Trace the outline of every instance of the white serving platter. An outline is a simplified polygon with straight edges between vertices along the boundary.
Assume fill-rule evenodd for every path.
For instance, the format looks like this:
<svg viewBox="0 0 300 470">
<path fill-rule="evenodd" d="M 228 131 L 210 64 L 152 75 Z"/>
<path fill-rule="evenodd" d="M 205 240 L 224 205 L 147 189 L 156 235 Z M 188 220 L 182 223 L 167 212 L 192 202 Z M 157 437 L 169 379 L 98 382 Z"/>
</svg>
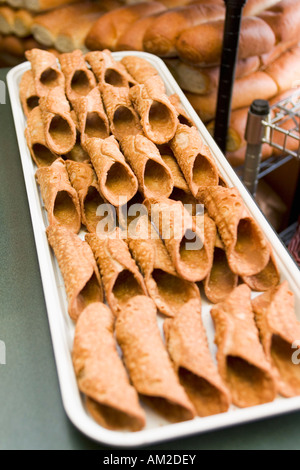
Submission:
<svg viewBox="0 0 300 470">
<path fill-rule="evenodd" d="M 150 410 L 146 408 L 147 424 L 144 430 L 135 433 L 110 431 L 100 426 L 87 414 L 81 394 L 78 389 L 74 372 L 71 355 L 74 331 L 74 325 L 67 313 L 67 300 L 62 277 L 57 262 L 49 245 L 45 231 L 47 224 L 47 217 L 35 178 L 36 167 L 30 155 L 24 135 L 26 123 L 19 97 L 19 83 L 24 72 L 30 68 L 30 64 L 26 62 L 10 70 L 7 76 L 8 87 L 26 187 L 45 298 L 61 393 L 65 411 L 72 423 L 84 434 L 97 442 L 114 447 L 135 448 L 189 436 L 278 415 L 293 411 L 300 410 L 300 397 L 292 398 L 278 398 L 272 403 L 244 409 L 231 408 L 227 413 L 180 423 L 171 424 L 163 420 Z M 206 142 L 215 158 L 221 174 L 227 184 L 238 188 L 247 207 L 251 214 L 258 222 L 272 246 L 280 271 L 282 281 L 286 279 L 295 295 L 297 317 L 300 321 L 300 272 L 286 249 L 255 203 L 253 199 L 231 167 L 213 139 L 161 59 L 151 54 L 135 52 L 120 52 L 112 54 L 117 61 L 129 54 L 144 58 L 157 69 L 166 86 L 168 94 L 177 93 L 185 110 L 196 125 L 202 137 Z M 206 328 L 211 352 L 215 357 L 214 330 L 210 314 L 211 305 L 203 299 L 203 321 Z M 161 327 L 162 320 L 158 315 Z"/>
</svg>

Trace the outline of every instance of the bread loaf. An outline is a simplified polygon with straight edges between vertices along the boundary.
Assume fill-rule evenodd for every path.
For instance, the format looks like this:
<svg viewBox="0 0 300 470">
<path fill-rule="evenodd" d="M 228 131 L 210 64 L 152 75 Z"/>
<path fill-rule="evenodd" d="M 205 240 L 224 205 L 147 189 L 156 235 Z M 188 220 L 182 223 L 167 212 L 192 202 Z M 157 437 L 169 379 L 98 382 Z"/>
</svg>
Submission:
<svg viewBox="0 0 300 470">
<path fill-rule="evenodd" d="M 36 40 L 45 46 L 49 47 L 53 46 L 60 31 L 77 19 L 77 18 L 87 14 L 102 11 L 98 4 L 88 1 L 85 2 L 60 8 L 41 15 L 37 15 L 34 19 L 32 26 L 32 34 Z"/>
<path fill-rule="evenodd" d="M 28 11 L 23 9 L 19 9 L 21 10 L 16 11 L 14 18 L 14 32 L 17 36 L 22 37 L 26 37 L 30 35 L 31 35 L 31 30 L 33 22 L 33 14 Z"/>
<path fill-rule="evenodd" d="M 24 7 L 29 10 L 32 11 L 38 12 L 45 11 L 59 7 L 67 4 L 79 2 L 81 0 L 24 0 Z"/>
<path fill-rule="evenodd" d="M 300 40 L 300 4 L 299 0 L 283 0 L 277 3 L 272 7 L 265 11 L 260 14 L 259 17 L 269 24 L 275 34 L 277 43 L 285 42 L 293 40 L 298 41 Z"/>
<path fill-rule="evenodd" d="M 223 6 L 217 5 L 211 5 L 207 3 L 204 5 L 200 4 L 181 7 L 168 11 L 159 17 L 155 23 L 146 31 L 144 38 L 144 47 L 145 51 L 152 53 L 161 57 L 172 57 L 177 56 L 175 45 L 176 40 L 182 32 L 196 25 L 219 19 L 224 19 L 225 15 L 225 10 Z"/>
<path fill-rule="evenodd" d="M 278 88 L 274 80 L 267 74 L 261 71 L 258 71 L 246 77 L 236 80 L 234 86 L 232 104 L 232 110 L 250 106 L 255 99 L 265 99 L 267 100 L 275 96 L 278 92 Z M 186 95 L 192 105 L 203 121 L 204 122 L 208 122 L 214 118 L 216 113 L 217 99 L 217 90 L 209 95 L 203 96 L 187 92 Z"/>
<path fill-rule="evenodd" d="M 265 71 L 276 83 L 278 87 L 278 92 L 283 92 L 290 89 L 300 82 L 300 47 L 298 46 L 288 51 L 283 54 L 265 69 Z"/>
<path fill-rule="evenodd" d="M 176 47 L 179 57 L 192 64 L 200 65 L 219 64 L 221 59 L 223 43 L 224 27 L 224 21 L 220 20 L 196 26 L 185 31 L 181 34 L 176 42 Z M 275 45 L 275 36 L 271 28 L 262 19 L 255 17 L 245 17 L 242 21 L 239 45 L 238 59 L 244 59 L 253 56 L 258 56 L 270 52 Z"/>
<path fill-rule="evenodd" d="M 243 10 L 243 15 L 246 16 L 254 16 L 271 7 L 280 1 L 278 0 L 247 0 Z"/>
<path fill-rule="evenodd" d="M 279 57 L 288 50 L 297 45 L 297 41 L 292 40 L 294 41 L 279 43 L 273 48 L 271 52 L 264 54 L 260 56 L 260 60 L 262 69 L 272 63 Z"/>
<path fill-rule="evenodd" d="M 142 18 L 133 23 L 124 33 L 119 39 L 115 47 L 115 50 L 120 51 L 125 50 L 144 51 L 143 41 L 146 30 L 147 30 L 153 26 L 161 13 L 154 15 L 150 15 Z M 164 6 L 162 11 L 166 11 L 165 10 Z"/>
<path fill-rule="evenodd" d="M 137 20 L 145 16 L 157 13 L 163 9 L 162 5 L 158 2 L 152 1 L 150 2 L 144 2 L 129 6 L 124 6 L 108 13 L 101 18 L 92 26 L 86 39 L 86 46 L 91 50 L 98 50 L 108 49 L 114 51 L 118 41 L 122 34 Z"/>
<path fill-rule="evenodd" d="M 204 95 L 205 94 L 209 94 L 218 88 L 219 80 L 220 67 L 208 67 L 202 68 L 190 65 L 183 62 L 179 59 L 173 58 L 175 59 L 165 59 L 165 62 L 171 72 L 181 88 L 186 91 L 193 93 Z M 238 61 L 236 69 L 236 78 L 240 78 L 248 75 L 258 70 L 260 65 L 260 60 L 258 56 Z"/>
<path fill-rule="evenodd" d="M 3 7 L 0 7 L 0 33 L 6 35 L 10 34 L 13 32 L 14 26 L 14 21 L 15 13 L 13 9 L 9 7 L 5 6 L 1 6 Z"/>
</svg>

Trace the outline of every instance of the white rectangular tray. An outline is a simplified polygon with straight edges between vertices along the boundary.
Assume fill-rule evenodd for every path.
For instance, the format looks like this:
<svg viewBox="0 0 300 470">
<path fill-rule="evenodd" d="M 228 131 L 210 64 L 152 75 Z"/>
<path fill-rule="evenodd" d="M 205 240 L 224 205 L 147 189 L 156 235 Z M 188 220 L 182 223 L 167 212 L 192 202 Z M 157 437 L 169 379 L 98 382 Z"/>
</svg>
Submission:
<svg viewBox="0 0 300 470">
<path fill-rule="evenodd" d="M 30 64 L 26 62 L 14 68 L 8 73 L 7 80 L 26 187 L 44 292 L 62 398 L 65 410 L 69 418 L 76 427 L 87 436 L 96 441 L 111 446 L 125 448 L 134 448 L 209 431 L 269 417 L 300 409 L 300 397 L 286 399 L 279 397 L 272 403 L 244 409 L 231 408 L 227 413 L 205 418 L 195 418 L 194 420 L 176 424 L 168 424 L 147 408 L 147 425 L 144 430 L 134 433 L 109 431 L 98 425 L 86 412 L 81 395 L 78 389 L 74 372 L 71 355 L 74 331 L 74 325 L 67 313 L 67 301 L 62 277 L 55 258 L 49 246 L 45 232 L 47 218 L 35 179 L 36 168 L 31 158 L 24 136 L 26 122 L 19 99 L 19 83 L 24 72 L 30 68 Z M 297 316 L 300 321 L 300 272 L 287 251 L 237 176 L 193 109 L 161 59 L 151 54 L 134 52 L 120 52 L 112 54 L 117 61 L 128 55 L 135 55 L 146 59 L 156 68 L 165 83 L 168 94 L 177 93 L 187 113 L 196 125 L 201 135 L 206 142 L 215 158 L 222 176 L 229 186 L 234 186 L 238 188 L 249 211 L 262 228 L 273 249 L 282 276 L 282 280 L 286 279 L 295 295 Z M 214 330 L 210 314 L 210 306 L 203 298 L 203 320 L 207 331 L 211 352 L 215 357 Z"/>
</svg>

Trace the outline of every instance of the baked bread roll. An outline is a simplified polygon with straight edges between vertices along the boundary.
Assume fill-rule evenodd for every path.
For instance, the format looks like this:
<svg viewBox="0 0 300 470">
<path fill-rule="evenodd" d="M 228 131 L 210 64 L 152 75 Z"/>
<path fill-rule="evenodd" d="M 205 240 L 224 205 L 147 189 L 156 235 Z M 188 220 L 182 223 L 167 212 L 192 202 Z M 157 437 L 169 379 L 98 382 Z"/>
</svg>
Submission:
<svg viewBox="0 0 300 470">
<path fill-rule="evenodd" d="M 292 40 L 294 41 L 291 41 L 279 43 L 268 53 L 261 56 L 260 57 L 261 67 L 263 71 L 266 66 L 267 66 L 271 64 L 284 53 L 288 50 L 296 46 L 298 41 Z"/>
<path fill-rule="evenodd" d="M 225 15 L 225 10 L 223 6 L 215 5 L 211 5 L 208 3 L 204 5 L 194 5 L 179 7 L 173 10 L 168 11 L 161 15 L 157 19 L 148 29 L 145 33 L 143 42 L 145 51 L 152 53 L 161 57 L 176 57 L 177 53 L 175 45 L 177 39 L 182 32 L 197 25 L 216 20 L 224 19 Z"/>
<path fill-rule="evenodd" d="M 275 4 L 279 2 L 279 0 L 247 0 L 243 10 L 243 15 L 246 16 L 255 16 L 262 12 L 263 11 L 270 8 L 271 7 Z"/>
<path fill-rule="evenodd" d="M 274 80 L 278 87 L 278 92 L 281 93 L 292 88 L 295 84 L 299 83 L 300 77 L 299 79 L 300 50 L 300 46 L 291 49 L 283 54 L 277 59 L 272 63 L 266 67 L 265 72 Z"/>
<path fill-rule="evenodd" d="M 176 49 L 179 56 L 182 60 L 195 65 L 203 66 L 220 64 L 223 44 L 224 26 L 224 21 L 221 20 L 198 25 L 183 32 L 178 38 L 176 42 Z M 270 52 L 275 45 L 276 40 L 273 32 L 269 25 L 261 19 L 257 17 L 244 17 L 241 24 L 241 31 L 239 41 L 238 59 L 245 59 L 249 57 L 258 56 Z"/>
<path fill-rule="evenodd" d="M 153 1 L 126 6 L 124 6 L 106 14 L 95 23 L 91 28 L 87 36 L 85 43 L 87 48 L 91 50 L 99 50 L 108 49 L 112 51 L 116 50 L 117 43 L 122 34 L 136 21 L 142 17 L 153 14 L 163 10 L 161 3 Z"/>
<path fill-rule="evenodd" d="M 30 11 L 39 12 L 50 10 L 67 4 L 79 2 L 81 0 L 24 0 L 24 7 Z"/>
<path fill-rule="evenodd" d="M 218 89 L 219 81 L 220 67 L 217 66 L 213 67 L 198 67 L 187 64 L 177 58 L 172 59 L 165 59 L 165 62 L 171 72 L 181 88 L 186 91 L 197 94 L 206 95 Z M 260 58 L 258 56 L 240 60 L 236 63 L 236 72 L 235 77 L 236 79 L 244 77 L 258 70 L 260 66 Z"/>
<path fill-rule="evenodd" d="M 128 50 L 129 51 L 144 51 L 143 41 L 145 33 L 157 20 L 161 12 L 155 15 L 151 15 L 141 18 L 133 23 L 122 35 L 119 39 L 115 47 L 116 51 Z M 162 13 L 166 9 L 162 8 Z"/>
<path fill-rule="evenodd" d="M 298 0 L 283 0 L 277 3 L 272 7 L 265 11 L 260 13 L 259 17 L 263 19 L 272 29 L 275 35 L 277 43 L 287 42 L 293 40 L 299 41 L 300 15 L 300 4 Z"/>
<path fill-rule="evenodd" d="M 145 414 L 139 403 L 137 392 L 129 381 L 126 370 L 118 353 L 116 341 L 114 337 L 114 318 L 108 307 L 102 303 L 94 303 L 86 308 L 82 313 L 76 325 L 72 353 L 72 359 L 79 389 L 84 395 L 87 409 L 96 422 L 107 429 L 114 431 L 140 431 L 145 425 Z"/>
<path fill-rule="evenodd" d="M 13 9 L 7 6 L 1 6 L 0 9 L 0 33 L 6 35 L 10 34 L 14 32 L 14 23 L 15 13 Z"/>
<path fill-rule="evenodd" d="M 31 31 L 34 18 L 34 15 L 28 11 L 23 9 L 21 9 L 15 12 L 14 21 L 14 33 L 19 37 L 26 37 L 30 35 L 31 35 Z"/>
</svg>

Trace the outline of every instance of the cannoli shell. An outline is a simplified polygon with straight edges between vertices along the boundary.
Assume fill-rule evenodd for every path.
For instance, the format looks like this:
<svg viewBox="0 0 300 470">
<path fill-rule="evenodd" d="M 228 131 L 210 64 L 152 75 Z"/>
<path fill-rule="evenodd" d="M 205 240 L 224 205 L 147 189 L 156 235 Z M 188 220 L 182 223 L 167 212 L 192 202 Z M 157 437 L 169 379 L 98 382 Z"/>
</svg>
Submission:
<svg viewBox="0 0 300 470">
<path fill-rule="evenodd" d="M 295 301 L 293 293 L 291 292 L 287 280 L 283 283 L 256 297 L 252 302 L 252 306 L 255 313 L 256 322 L 259 329 L 261 341 L 266 355 L 270 362 L 274 373 L 280 394 L 285 397 L 291 397 L 300 395 L 300 374 L 298 361 L 293 363 L 293 353 L 296 353 L 298 358 L 299 352 L 300 324 L 295 315 Z"/>
<path fill-rule="evenodd" d="M 219 303 L 225 300 L 230 293 L 238 286 L 238 276 L 232 272 L 228 264 L 226 253 L 223 244 L 218 235 L 216 235 L 216 240 L 214 250 L 214 257 L 211 271 L 203 283 L 206 297 L 211 302 L 215 304 Z"/>
<path fill-rule="evenodd" d="M 98 268 L 91 249 L 88 244 L 77 235 L 64 227 L 56 225 L 51 225 L 46 230 L 49 243 L 53 250 L 55 255 L 63 278 L 67 296 L 68 304 L 68 312 L 72 320 L 76 323 L 83 310 L 90 304 L 103 301 L 103 293 L 101 281 Z"/>
<path fill-rule="evenodd" d="M 170 95 L 169 98 L 170 101 L 176 109 L 178 113 L 178 117 L 179 123 L 190 127 L 194 127 L 195 125 L 192 119 L 189 117 L 181 103 L 180 97 L 175 93 L 175 94 Z"/>
<path fill-rule="evenodd" d="M 91 165 L 83 162 L 75 162 L 67 159 L 66 163 L 66 167 L 71 184 L 76 191 L 80 202 L 82 223 L 84 224 L 89 232 L 96 232 L 98 222 L 102 219 L 97 215 L 97 209 L 100 204 L 106 204 L 106 202 L 103 198 L 100 193 L 97 177 Z"/>
<path fill-rule="evenodd" d="M 38 106 L 39 102 L 39 97 L 35 89 L 33 74 L 31 70 L 27 70 L 22 76 L 19 88 L 20 98 L 22 108 L 26 117 L 27 118 L 31 110 Z"/>
<path fill-rule="evenodd" d="M 127 243 L 120 237 L 116 236 L 112 237 L 108 236 L 100 237 L 96 234 L 87 234 L 85 238 L 92 250 L 100 270 L 106 297 L 108 303 L 116 318 L 130 299 L 138 295 L 147 295 L 147 290 L 142 276 L 134 260 L 131 255 Z"/>
<path fill-rule="evenodd" d="M 237 188 L 225 188 L 221 186 L 217 186 L 199 190 L 198 199 L 203 203 L 209 214 L 216 224 L 221 238 L 225 248 L 229 265 L 232 271 L 242 277 L 255 275 L 262 271 L 268 263 L 270 258 L 270 247 L 260 227 L 247 210 Z"/>
<path fill-rule="evenodd" d="M 109 50 L 105 50 L 101 51 L 91 51 L 85 55 L 85 59 L 91 67 L 101 88 L 103 84 L 108 84 L 115 87 L 128 87 L 137 83 L 133 78 L 127 71 L 123 64 L 114 60 Z"/>
<path fill-rule="evenodd" d="M 274 254 L 270 247 L 271 253 L 270 258 L 268 263 L 266 267 L 262 271 L 256 275 L 248 277 L 243 277 L 243 282 L 247 284 L 253 291 L 263 292 L 268 290 L 273 287 L 276 287 L 280 282 L 280 274 Z"/>
<path fill-rule="evenodd" d="M 48 95 L 40 98 L 40 106 L 45 132 L 45 137 L 48 147 L 55 153 L 59 155 L 63 155 L 71 151 L 76 142 L 76 127 L 70 111 L 70 106 L 65 95 L 64 89 L 60 87 L 56 87 L 49 91 Z"/>
<path fill-rule="evenodd" d="M 196 198 L 200 188 L 210 186 L 217 186 L 219 181 L 218 169 L 209 149 L 202 139 L 198 131 L 195 127 L 191 127 L 181 124 L 177 128 L 175 135 L 170 144 L 170 146 L 192 193 Z"/>
<path fill-rule="evenodd" d="M 83 54 L 80 50 L 75 50 L 70 53 L 65 53 L 60 55 L 59 60 L 61 65 L 61 69 L 65 77 L 65 88 L 66 94 L 70 102 L 73 103 L 77 99 L 81 97 L 89 94 L 97 85 L 95 77 L 92 71 L 88 69 Z"/>
<path fill-rule="evenodd" d="M 146 137 L 142 135 L 131 136 L 131 135 L 123 138 L 120 143 L 122 150 L 126 160 L 129 164 L 137 177 L 139 185 L 139 190 L 142 194 L 144 198 L 153 197 L 168 197 L 172 193 L 173 187 L 173 177 L 169 168 L 163 161 L 155 144 Z"/>
<path fill-rule="evenodd" d="M 171 422 L 183 421 L 193 419 L 196 413 L 183 388 L 180 384 L 162 340 L 156 318 L 156 308 L 150 297 L 138 296 L 129 301 L 117 319 L 116 324 L 116 337 L 122 351 L 125 365 L 129 373 L 130 378 L 135 388 L 143 400 Z"/>
<path fill-rule="evenodd" d="M 117 346 L 114 336 L 114 316 L 108 307 L 102 303 L 95 303 L 88 306 L 81 314 L 76 324 L 72 354 L 72 358 L 79 389 L 85 395 L 87 408 L 93 418 L 104 427 L 111 430 L 122 430 L 137 431 L 145 427 L 145 414 L 139 402 L 137 393 L 129 381 L 126 370 L 118 353 Z"/>
<path fill-rule="evenodd" d="M 48 217 L 49 225 L 57 225 L 62 226 L 74 233 L 78 233 L 81 227 L 81 215 L 79 199 L 76 191 L 71 185 L 65 165 L 62 159 L 57 159 L 51 166 L 39 168 L 36 173 L 36 180 L 40 187 L 42 197 Z"/>
<path fill-rule="evenodd" d="M 129 135 L 141 134 L 142 130 L 139 118 L 129 99 L 129 90 L 124 87 L 115 87 L 109 84 L 105 84 L 100 87 L 105 108 L 110 124 L 111 133 L 119 140 Z"/>
<path fill-rule="evenodd" d="M 185 280 L 179 277 L 175 269 L 169 254 L 163 242 L 147 217 L 141 217 L 136 225 L 134 235 L 128 229 L 128 237 L 127 241 L 131 252 L 144 277 L 145 282 L 149 295 L 155 303 L 158 310 L 163 314 L 169 317 L 174 317 L 182 307 L 185 304 L 193 299 L 201 304 L 199 289 L 196 284 Z"/>
<path fill-rule="evenodd" d="M 122 58 L 121 62 L 128 72 L 134 79 L 138 84 L 146 84 L 147 80 L 159 77 L 158 71 L 146 60 L 140 57 L 139 57 L 129 55 L 123 58 Z"/>
<path fill-rule="evenodd" d="M 129 166 L 126 162 L 124 157 L 119 148 L 119 145 L 113 135 L 105 139 L 93 138 L 86 138 L 84 142 L 84 146 L 90 157 L 97 176 L 101 193 L 107 201 L 116 207 L 127 203 L 136 193 L 138 189 L 138 182 L 134 174 Z"/>
<path fill-rule="evenodd" d="M 34 49 L 28 50 L 24 53 L 27 59 L 31 64 L 31 67 L 34 79 L 35 88 L 38 95 L 40 97 L 47 95 L 49 91 L 56 87 L 60 87 L 64 88 L 65 84 L 65 79 L 63 74 L 59 68 L 56 56 L 50 52 L 35 48 Z"/>
<path fill-rule="evenodd" d="M 38 167 L 50 166 L 59 157 L 50 150 L 47 145 L 45 137 L 43 121 L 42 120 L 41 112 L 39 107 L 36 107 L 29 113 L 25 130 L 25 136 L 29 150 L 33 160 Z"/>
<path fill-rule="evenodd" d="M 231 400 L 230 393 L 222 381 L 212 357 L 209 348 L 205 329 L 202 322 L 201 313 L 201 303 L 193 300 L 185 304 L 174 319 L 167 319 L 164 323 L 164 330 L 167 348 L 182 385 L 185 389 L 199 416 L 203 417 L 226 412 L 230 406 Z"/>
<path fill-rule="evenodd" d="M 139 115 L 144 134 L 156 144 L 164 144 L 170 141 L 174 136 L 179 122 L 178 119 L 178 114 L 175 108 L 165 94 L 159 79 L 151 78 L 144 84 L 136 85 L 130 89 L 129 95 L 132 102 Z"/>
<path fill-rule="evenodd" d="M 103 139 L 110 136 L 110 128 L 108 118 L 104 110 L 102 101 L 99 89 L 96 87 L 85 96 L 77 99 L 73 101 L 73 104 L 77 118 L 79 131 L 81 136 L 82 143 L 86 137 L 95 137 Z"/>
<path fill-rule="evenodd" d="M 216 227 L 207 216 L 205 231 L 200 229 L 193 218 L 185 208 L 181 202 L 171 200 L 166 198 L 158 200 L 152 199 L 145 199 L 145 204 L 149 212 L 152 221 L 157 228 L 163 240 L 177 272 L 180 277 L 191 282 L 199 282 L 206 278 L 211 268 L 213 257 L 213 251 L 212 247 L 216 236 L 212 235 L 211 231 L 215 234 Z"/>
<path fill-rule="evenodd" d="M 251 302 L 251 291 L 249 287 L 243 284 L 235 289 L 227 298 L 224 302 L 218 304 L 212 308 L 211 313 L 214 323 L 216 331 L 215 336 L 215 342 L 218 348 L 217 357 L 219 372 L 223 380 L 229 389 L 232 397 L 233 404 L 241 408 L 257 405 L 273 401 L 277 394 L 277 388 L 271 368 L 260 342 L 258 330 L 255 322 Z"/>
</svg>

